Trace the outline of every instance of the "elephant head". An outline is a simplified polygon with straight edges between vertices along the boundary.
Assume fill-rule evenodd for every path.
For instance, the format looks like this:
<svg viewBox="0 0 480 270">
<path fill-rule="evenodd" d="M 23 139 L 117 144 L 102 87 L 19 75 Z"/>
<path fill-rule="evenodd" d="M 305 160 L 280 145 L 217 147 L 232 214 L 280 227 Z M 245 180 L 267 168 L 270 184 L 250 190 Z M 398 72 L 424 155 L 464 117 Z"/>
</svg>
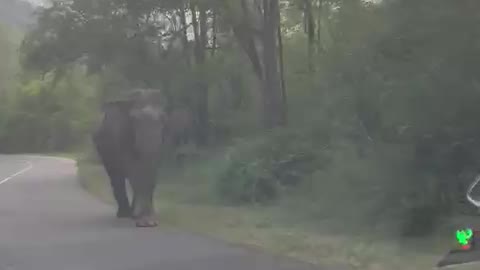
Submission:
<svg viewBox="0 0 480 270">
<path fill-rule="evenodd" d="M 130 99 L 131 105 L 129 109 L 129 113 L 131 124 L 133 139 L 132 145 L 137 157 L 151 159 L 160 152 L 166 138 L 166 133 L 168 121 L 168 117 L 165 108 L 165 100 L 161 92 L 148 89 L 150 90 L 138 90 L 134 92 Z"/>
</svg>

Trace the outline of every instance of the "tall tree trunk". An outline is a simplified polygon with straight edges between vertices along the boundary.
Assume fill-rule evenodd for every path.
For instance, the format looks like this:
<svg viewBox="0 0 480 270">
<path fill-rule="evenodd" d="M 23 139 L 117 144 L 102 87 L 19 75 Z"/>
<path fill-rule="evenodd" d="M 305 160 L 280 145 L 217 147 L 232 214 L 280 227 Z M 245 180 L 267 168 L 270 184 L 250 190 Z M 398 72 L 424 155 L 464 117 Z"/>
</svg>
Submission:
<svg viewBox="0 0 480 270">
<path fill-rule="evenodd" d="M 207 144 L 208 138 L 208 125 L 209 121 L 208 108 L 208 85 L 203 76 L 197 76 L 196 80 L 195 99 L 195 108 L 197 115 L 197 133 L 196 135 L 198 144 L 203 145 Z M 202 70 L 205 64 L 206 56 L 205 52 L 207 40 L 207 16 L 205 7 L 202 5 L 199 6 L 199 15 L 197 19 L 197 8 L 192 2 L 190 6 L 192 14 L 192 24 L 194 29 L 195 45 L 195 59 L 197 67 L 197 70 Z"/>
<path fill-rule="evenodd" d="M 192 14 L 192 22 L 194 38 L 195 45 L 194 46 L 195 58 L 197 62 L 198 65 L 201 60 L 200 58 L 201 53 L 199 51 L 200 46 L 201 42 L 200 43 L 199 25 L 198 21 L 197 14 L 196 6 L 192 3 L 190 5 L 190 10 Z"/>
<path fill-rule="evenodd" d="M 308 34 L 308 19 L 306 15 L 306 6 L 305 2 L 309 0 L 304 0 L 303 9 L 303 21 L 302 19 L 303 26 L 303 30 L 305 34 Z"/>
<path fill-rule="evenodd" d="M 217 43 L 217 11 L 216 8 L 213 12 L 212 23 L 212 43 L 211 56 L 213 57 L 215 55 Z"/>
<path fill-rule="evenodd" d="M 285 124 L 288 124 L 288 107 L 287 102 L 286 87 L 284 75 L 284 66 L 283 47 L 283 43 L 281 31 L 281 27 L 279 24 L 277 33 L 278 45 L 279 50 L 278 51 L 279 59 L 280 73 L 282 92 L 282 97 L 283 115 L 282 117 L 284 118 Z"/>
<path fill-rule="evenodd" d="M 185 10 L 186 8 L 184 4 L 182 4 L 182 6 L 180 10 L 179 9 L 179 14 L 181 26 L 183 30 L 182 31 L 182 39 L 184 50 L 185 55 L 187 64 L 189 66 L 191 65 L 190 56 L 189 44 L 187 34 L 187 29 L 186 14 Z"/>
<path fill-rule="evenodd" d="M 263 99 L 264 111 L 264 124 L 266 128 L 272 128 L 286 125 L 285 110 L 282 100 L 282 88 L 279 64 L 278 44 L 277 35 L 280 20 L 279 5 L 278 0 L 264 0 L 263 3 L 264 17 L 263 46 L 264 50 L 263 55 L 263 59 L 265 68 L 264 79 Z"/>
<path fill-rule="evenodd" d="M 321 54 L 323 52 L 322 39 L 321 32 L 322 28 L 323 4 L 323 0 L 318 0 L 318 6 L 317 25 L 317 54 Z"/>
<path fill-rule="evenodd" d="M 315 33 L 315 24 L 312 11 L 312 5 L 311 0 L 304 0 L 304 16 L 306 21 L 307 35 L 308 39 L 307 43 L 308 57 L 308 64 L 309 72 L 312 73 L 314 69 L 313 58 L 314 51 Z"/>
<path fill-rule="evenodd" d="M 233 28 L 234 34 L 245 52 L 248 56 L 260 84 L 260 88 L 262 109 L 262 122 L 265 128 L 272 128 L 287 125 L 287 105 L 285 92 L 285 86 L 282 73 L 283 59 L 280 58 L 282 49 L 281 44 L 280 19 L 279 0 L 260 0 L 249 2 L 246 0 L 241 0 L 240 4 L 243 12 L 241 21 L 236 23 Z"/>
</svg>

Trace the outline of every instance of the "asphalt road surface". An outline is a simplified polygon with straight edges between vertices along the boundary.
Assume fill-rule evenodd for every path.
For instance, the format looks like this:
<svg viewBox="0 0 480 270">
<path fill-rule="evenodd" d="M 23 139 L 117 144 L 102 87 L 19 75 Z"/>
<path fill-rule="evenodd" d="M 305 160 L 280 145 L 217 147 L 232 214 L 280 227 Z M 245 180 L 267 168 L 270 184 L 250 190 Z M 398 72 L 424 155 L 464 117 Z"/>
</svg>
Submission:
<svg viewBox="0 0 480 270">
<path fill-rule="evenodd" d="M 0 155 L 0 270 L 224 270 L 274 270 L 310 270 L 314 267 L 283 258 L 278 258 L 235 246 L 231 246 L 215 240 L 193 234 L 176 232 L 155 228 L 135 228 L 132 222 L 114 219 L 114 209 L 110 206 L 98 201 L 80 187 L 76 180 L 76 167 L 74 162 L 67 159 L 32 156 L 8 156 Z"/>
</svg>

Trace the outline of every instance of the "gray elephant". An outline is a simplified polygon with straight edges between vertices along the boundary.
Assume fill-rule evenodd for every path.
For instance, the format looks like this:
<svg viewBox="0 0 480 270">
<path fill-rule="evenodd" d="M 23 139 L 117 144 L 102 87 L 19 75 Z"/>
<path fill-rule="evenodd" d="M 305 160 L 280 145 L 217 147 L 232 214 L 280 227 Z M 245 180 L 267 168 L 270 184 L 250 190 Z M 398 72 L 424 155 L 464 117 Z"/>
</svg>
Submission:
<svg viewBox="0 0 480 270">
<path fill-rule="evenodd" d="M 92 136 L 93 142 L 102 163 L 109 177 L 114 197 L 118 205 L 117 217 L 122 218 L 133 217 L 136 221 L 136 227 L 153 227 L 157 225 L 153 203 L 153 197 L 156 181 L 156 171 L 160 158 L 167 148 L 165 144 L 168 125 L 168 116 L 165 110 L 165 100 L 161 92 L 154 90 L 137 90 L 128 99 L 105 103 L 103 120 Z M 134 193 L 131 205 L 127 195 L 126 186 L 127 179 Z"/>
</svg>

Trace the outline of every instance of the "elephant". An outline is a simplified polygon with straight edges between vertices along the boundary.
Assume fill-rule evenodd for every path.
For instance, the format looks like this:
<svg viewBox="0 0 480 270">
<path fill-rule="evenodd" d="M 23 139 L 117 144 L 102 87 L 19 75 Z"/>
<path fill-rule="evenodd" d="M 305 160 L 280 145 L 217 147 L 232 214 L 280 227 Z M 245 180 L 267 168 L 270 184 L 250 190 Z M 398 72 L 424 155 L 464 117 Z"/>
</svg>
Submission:
<svg viewBox="0 0 480 270">
<path fill-rule="evenodd" d="M 137 89 L 127 99 L 108 102 L 103 105 L 103 120 L 92 136 L 93 144 L 109 178 L 114 197 L 118 207 L 116 215 L 119 218 L 133 218 L 137 227 L 154 227 L 158 225 L 155 215 L 155 211 L 153 203 L 153 196 L 156 184 L 156 172 L 158 164 L 165 146 L 168 122 L 168 116 L 165 109 L 165 100 L 160 91 L 149 89 Z M 133 191 L 133 197 L 130 205 L 126 189 L 127 179 Z"/>
</svg>

